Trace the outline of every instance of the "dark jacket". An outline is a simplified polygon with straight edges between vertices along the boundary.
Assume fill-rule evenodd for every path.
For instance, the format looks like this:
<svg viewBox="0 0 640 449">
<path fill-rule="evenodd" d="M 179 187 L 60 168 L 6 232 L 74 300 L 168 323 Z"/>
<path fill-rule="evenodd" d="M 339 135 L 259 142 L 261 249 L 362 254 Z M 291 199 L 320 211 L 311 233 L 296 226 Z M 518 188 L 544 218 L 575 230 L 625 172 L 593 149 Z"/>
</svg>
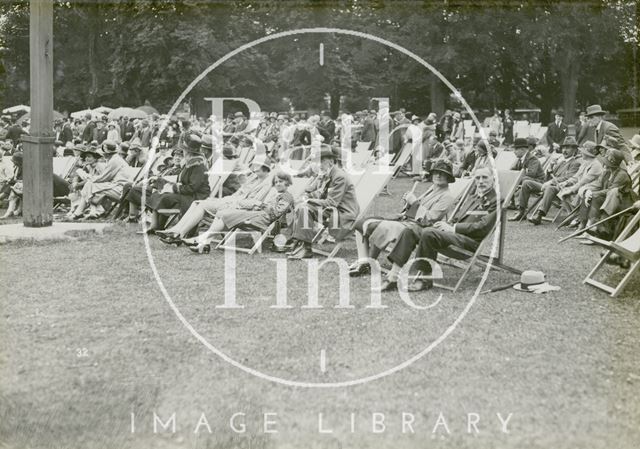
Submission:
<svg viewBox="0 0 640 449">
<path fill-rule="evenodd" d="M 173 192 L 192 197 L 192 200 L 199 200 L 208 198 L 210 191 L 208 176 L 206 172 L 207 168 L 202 158 L 195 158 L 188 161 L 178 176 L 178 182 L 180 185 L 174 185 Z"/>
<path fill-rule="evenodd" d="M 567 159 L 563 161 L 554 168 L 553 174 L 557 182 L 563 182 L 567 180 L 573 176 L 578 170 L 582 162 L 580 157 L 574 155 L 574 157 Z"/>
<path fill-rule="evenodd" d="M 561 145 L 567 135 L 568 130 L 568 126 L 562 121 L 560 126 L 557 126 L 556 121 L 549 123 L 547 130 L 546 136 L 547 142 L 551 147 L 553 143 Z"/>
<path fill-rule="evenodd" d="M 537 157 L 530 151 L 524 155 L 524 162 L 522 159 L 518 159 L 513 166 L 512 170 L 524 170 L 524 177 L 530 179 L 540 182 L 544 181 L 545 174 L 541 164 Z"/>
<path fill-rule="evenodd" d="M 478 242 L 482 241 L 493 229 L 496 222 L 497 214 L 497 203 L 495 190 L 491 189 L 484 196 L 480 197 L 473 192 L 468 195 L 459 209 L 450 221 L 455 227 L 455 232 L 466 236 Z"/>
</svg>

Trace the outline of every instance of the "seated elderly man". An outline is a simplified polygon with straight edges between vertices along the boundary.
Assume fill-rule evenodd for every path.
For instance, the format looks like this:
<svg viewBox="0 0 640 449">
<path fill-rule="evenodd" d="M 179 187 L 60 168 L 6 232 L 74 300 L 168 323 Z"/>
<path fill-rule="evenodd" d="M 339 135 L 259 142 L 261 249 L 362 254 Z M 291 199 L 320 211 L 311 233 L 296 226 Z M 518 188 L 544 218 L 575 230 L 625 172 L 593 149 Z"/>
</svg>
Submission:
<svg viewBox="0 0 640 449">
<path fill-rule="evenodd" d="M 581 203 L 579 215 L 580 222 L 583 227 L 612 215 L 633 205 L 632 188 L 632 181 L 626 169 L 620 166 L 625 158 L 624 152 L 613 148 L 609 148 L 604 158 L 605 168 L 600 177 L 600 188 L 596 190 L 586 190 L 584 196 L 585 200 Z M 611 237 L 612 230 L 606 222 L 594 229 L 592 233 L 606 239 Z"/>
<path fill-rule="evenodd" d="M 563 202 L 571 207 L 576 207 L 582 202 L 585 190 L 599 190 L 601 184 L 600 177 L 603 171 L 603 166 L 598 158 L 599 152 L 595 143 L 587 140 L 583 145 L 581 150 L 583 162 L 577 172 L 571 177 L 565 181 L 557 184 L 560 189 L 557 195 Z M 577 219 L 572 222 L 571 226 L 576 226 L 580 223 Z"/>
<path fill-rule="evenodd" d="M 398 277 L 401 269 L 409 260 L 413 251 L 417 247 L 417 258 L 429 259 L 435 261 L 439 252 L 451 246 L 455 246 L 470 251 L 475 251 L 483 240 L 493 229 L 497 216 L 497 202 L 492 171 L 489 167 L 478 167 L 474 173 L 475 190 L 468 195 L 459 209 L 449 221 L 439 221 L 417 233 L 411 228 L 405 229 L 401 234 L 394 248 L 388 256 L 393 265 L 385 280 L 381 283 L 381 291 L 390 291 L 398 289 Z M 408 291 L 429 290 L 433 285 L 432 280 L 417 280 L 412 284 L 406 287 Z M 416 262 L 418 270 L 427 275 L 431 274 L 431 265 L 423 259 Z"/>
<path fill-rule="evenodd" d="M 576 174 L 581 165 L 582 161 L 577 155 L 578 144 L 573 137 L 566 137 L 561 146 L 562 156 L 553 166 L 548 168 L 546 173 L 547 181 L 543 183 L 530 179 L 522 182 L 519 198 L 519 204 L 528 207 L 529 198 L 532 193 L 542 193 L 542 200 L 535 214 L 528 220 L 535 225 L 541 225 L 543 217 L 547 214 L 556 196 L 560 190 L 559 184 L 566 181 Z"/>
<path fill-rule="evenodd" d="M 355 187 L 346 174 L 336 163 L 339 155 L 327 145 L 323 145 L 320 154 L 320 173 L 324 177 L 318 189 L 308 194 L 308 199 L 295 208 L 291 230 L 293 241 L 293 248 L 288 257 L 292 259 L 301 259 L 313 257 L 312 242 L 320 224 L 329 223 L 329 233 L 336 239 L 344 238 L 350 231 L 359 213 L 359 206 L 355 194 Z"/>
<path fill-rule="evenodd" d="M 405 211 L 395 220 L 368 217 L 356 222 L 356 243 L 358 254 L 358 261 L 350 267 L 350 276 L 355 277 L 370 273 L 370 267 L 368 259 L 377 259 L 381 251 L 397 239 L 406 228 L 413 228 L 416 234 L 423 228 L 445 219 L 453 207 L 454 199 L 449 189 L 449 184 L 455 181 L 452 171 L 452 167 L 450 161 L 440 160 L 435 163 L 430 172 L 431 179 L 433 186 L 424 197 L 418 198 L 411 192 L 407 192 L 402 196 L 405 203 Z"/>
</svg>

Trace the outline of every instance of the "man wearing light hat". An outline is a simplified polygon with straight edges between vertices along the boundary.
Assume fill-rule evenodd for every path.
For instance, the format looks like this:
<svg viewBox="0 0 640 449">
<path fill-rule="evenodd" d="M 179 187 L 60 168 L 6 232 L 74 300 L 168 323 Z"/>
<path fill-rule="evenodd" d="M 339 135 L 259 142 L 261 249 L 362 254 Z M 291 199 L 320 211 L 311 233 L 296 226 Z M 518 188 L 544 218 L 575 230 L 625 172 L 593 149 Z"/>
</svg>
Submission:
<svg viewBox="0 0 640 449">
<path fill-rule="evenodd" d="M 594 129 L 596 144 L 606 143 L 605 136 L 609 137 L 617 143 L 617 147 L 627 153 L 629 152 L 626 142 L 620 131 L 616 125 L 603 119 L 605 112 L 600 105 L 590 105 L 586 110 L 587 123 Z M 625 156 L 626 160 L 630 160 L 630 154 Z"/>
<path fill-rule="evenodd" d="M 547 214 L 552 204 L 554 199 L 560 190 L 559 185 L 575 175 L 581 166 L 582 161 L 577 155 L 578 145 L 573 137 L 567 137 L 561 145 L 562 155 L 562 159 L 551 169 L 547 171 L 547 181 L 542 184 L 533 180 L 527 180 L 523 181 L 519 197 L 519 203 L 528 206 L 529 198 L 532 193 L 538 193 L 542 192 L 542 200 L 534 216 L 528 220 L 535 225 L 540 225 L 543 217 Z"/>
</svg>

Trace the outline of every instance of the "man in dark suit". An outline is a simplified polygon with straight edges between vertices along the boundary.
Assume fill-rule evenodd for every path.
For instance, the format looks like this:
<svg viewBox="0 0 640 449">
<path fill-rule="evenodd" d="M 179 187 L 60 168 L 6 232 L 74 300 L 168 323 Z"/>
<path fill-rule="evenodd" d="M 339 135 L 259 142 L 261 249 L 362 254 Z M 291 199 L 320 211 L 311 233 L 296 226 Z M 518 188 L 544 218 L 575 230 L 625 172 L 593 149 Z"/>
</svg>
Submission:
<svg viewBox="0 0 640 449">
<path fill-rule="evenodd" d="M 320 156 L 320 171 L 324 176 L 317 190 L 310 192 L 308 200 L 296 207 L 291 228 L 293 238 L 295 242 L 292 250 L 288 258 L 293 259 L 311 258 L 313 254 L 312 249 L 312 241 L 317 231 L 316 223 L 329 224 L 329 232 L 335 239 L 342 239 L 351 231 L 359 212 L 359 206 L 355 194 L 355 187 L 346 174 L 335 162 L 339 156 L 327 145 L 322 145 Z"/>
<path fill-rule="evenodd" d="M 335 134 L 335 122 L 331 118 L 328 111 L 321 111 L 321 118 L 317 126 L 318 132 L 323 136 L 325 144 L 330 144 L 334 138 Z"/>
<path fill-rule="evenodd" d="M 631 158 L 630 149 L 628 148 L 625 140 L 617 126 L 610 122 L 604 120 L 603 117 L 605 114 L 600 105 L 592 105 L 587 108 L 586 114 L 589 125 L 594 129 L 596 144 L 612 144 L 625 153 L 625 159 L 630 162 Z M 608 138 L 605 140 L 605 136 Z"/>
<path fill-rule="evenodd" d="M 567 137 L 561 147 L 563 155 L 563 159 L 547 171 L 547 181 L 543 183 L 536 182 L 531 180 L 523 181 L 520 193 L 519 202 L 521 204 L 528 205 L 529 198 L 532 193 L 542 193 L 542 198 L 541 203 L 534 216 L 528 220 L 535 225 L 540 225 L 543 217 L 547 214 L 557 194 L 560 190 L 559 184 L 566 181 L 578 172 L 582 161 L 577 155 L 578 144 L 573 137 Z"/>
<path fill-rule="evenodd" d="M 394 265 L 381 285 L 381 291 L 390 291 L 398 289 L 398 277 L 401 269 L 409 260 L 414 248 L 418 247 L 417 258 L 428 259 L 435 261 L 439 252 L 451 246 L 455 246 L 470 251 L 475 251 L 483 240 L 492 230 L 495 224 L 497 216 L 497 202 L 492 171 L 487 167 L 481 167 L 475 170 L 474 176 L 475 190 L 468 195 L 461 206 L 449 222 L 440 221 L 429 227 L 423 228 L 418 234 L 414 228 L 408 228 L 403 231 L 388 258 Z M 426 290 L 432 287 L 432 281 L 419 280 L 406 287 L 408 291 Z M 417 268 L 424 274 L 431 274 L 431 265 L 422 259 L 416 262 Z"/>
<path fill-rule="evenodd" d="M 560 144 L 562 143 L 567 135 L 568 130 L 568 126 L 563 122 L 564 114 L 561 110 L 555 111 L 555 120 L 548 125 L 546 136 L 547 142 L 551 150 L 557 150 L 560 148 Z"/>
<path fill-rule="evenodd" d="M 511 168 L 511 170 L 519 171 L 524 170 L 523 182 L 529 180 L 539 183 L 544 182 L 544 171 L 540 162 L 531 149 L 527 139 L 521 138 L 516 138 L 514 144 L 514 152 L 518 159 Z M 513 216 L 509 218 L 509 221 L 520 221 L 526 214 L 527 202 L 521 202 L 518 206 L 518 212 Z"/>
</svg>

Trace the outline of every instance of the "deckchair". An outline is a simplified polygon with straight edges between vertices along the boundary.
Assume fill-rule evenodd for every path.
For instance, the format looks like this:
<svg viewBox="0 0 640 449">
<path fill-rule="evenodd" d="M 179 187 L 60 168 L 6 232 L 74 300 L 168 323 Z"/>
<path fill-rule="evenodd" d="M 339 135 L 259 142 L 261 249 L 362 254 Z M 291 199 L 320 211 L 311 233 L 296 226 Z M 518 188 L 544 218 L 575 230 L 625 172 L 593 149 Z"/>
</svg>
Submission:
<svg viewBox="0 0 640 449">
<path fill-rule="evenodd" d="M 254 227 L 247 223 L 238 225 L 225 234 L 222 239 L 216 247 L 218 249 L 231 249 L 237 251 L 246 253 L 250 255 L 255 253 L 256 251 L 261 252 L 264 241 L 271 236 L 276 225 L 274 221 L 267 229 L 263 231 Z M 296 202 L 298 201 L 313 178 L 293 178 L 293 183 L 288 189 Z M 232 246 L 229 242 L 236 238 L 242 234 L 249 234 L 253 240 L 253 244 L 250 248 L 246 248 L 238 246 Z M 267 196 L 266 201 L 273 197 L 276 189 L 272 189 Z"/>
<path fill-rule="evenodd" d="M 525 138 L 529 136 L 529 128 L 530 126 L 528 121 L 516 121 L 515 120 L 513 129 L 514 133 L 514 138 Z"/>
<path fill-rule="evenodd" d="M 544 141 L 544 139 L 546 135 L 548 127 L 545 126 L 541 126 L 538 131 L 535 137 L 537 137 L 539 141 Z"/>
<path fill-rule="evenodd" d="M 410 158 L 412 154 L 413 150 L 413 146 L 412 142 L 406 142 L 401 149 L 395 156 L 390 163 L 394 166 L 394 178 L 398 176 L 402 172 L 404 165 L 406 165 Z"/>
<path fill-rule="evenodd" d="M 612 242 L 600 239 L 587 234 L 587 238 L 596 244 L 608 249 L 599 261 L 586 277 L 583 282 L 605 291 L 612 297 L 616 297 L 621 293 L 628 282 L 640 266 L 640 227 L 637 226 L 640 221 L 640 210 L 627 225 L 619 236 Z M 615 286 L 610 286 L 602 282 L 595 280 L 594 276 L 606 261 L 610 255 L 615 254 L 629 260 L 630 265 L 623 277 Z"/>
<path fill-rule="evenodd" d="M 505 234 L 506 228 L 506 210 L 504 206 L 509 204 L 523 174 L 523 171 L 505 170 L 500 170 L 498 173 L 498 180 L 500 188 L 502 209 L 492 230 L 482 241 L 474 252 L 469 251 L 453 246 L 448 247 L 440 252 L 443 256 L 461 261 L 465 261 L 467 264 L 462 274 L 453 286 L 440 283 L 434 283 L 435 286 L 456 292 L 466 278 L 473 266 L 477 264 L 486 266 L 490 264 L 490 267 L 494 269 L 500 269 L 521 275 L 521 271 L 507 265 L 503 264 Z M 490 257 L 483 254 L 484 249 L 494 241 L 492 237 L 497 228 L 499 233 L 498 244 L 498 249 L 496 257 L 489 263 Z M 458 203 L 452 215 L 460 208 L 464 201 L 463 197 Z M 465 196 L 471 194 L 470 188 L 465 191 Z"/>
<path fill-rule="evenodd" d="M 515 153 L 511 151 L 502 151 L 497 154 L 494 160 L 495 166 L 497 170 L 511 170 L 517 159 L 517 157 Z"/>
<path fill-rule="evenodd" d="M 527 137 L 534 137 L 538 138 L 538 135 L 540 131 L 541 127 L 541 123 L 531 123 L 529 129 L 529 136 Z"/>
<path fill-rule="evenodd" d="M 356 144 L 356 146 L 354 152 L 358 153 L 363 152 L 368 152 L 369 149 L 371 145 L 371 142 L 358 141 Z"/>
<path fill-rule="evenodd" d="M 216 196 L 222 197 L 223 184 L 234 169 L 238 163 L 238 159 L 222 159 L 222 173 L 216 173 L 211 171 L 208 178 L 210 190 L 210 197 L 212 198 Z M 168 217 L 164 228 L 167 228 L 170 226 L 180 213 L 180 209 L 159 209 L 156 213 Z M 165 177 L 169 181 L 174 182 L 177 180 L 177 176 Z"/>
<path fill-rule="evenodd" d="M 394 171 L 393 169 L 386 173 L 379 173 L 377 165 L 372 165 L 367 168 L 359 181 L 355 185 L 355 194 L 360 210 L 358 216 L 354 222 L 354 226 L 357 221 L 364 217 L 371 206 L 376 196 L 382 191 L 393 176 Z M 335 256 L 343 245 L 344 241 L 338 241 L 327 251 L 314 246 L 313 252 L 330 258 Z M 323 225 L 316 235 L 314 239 L 319 244 L 324 244 L 323 232 L 329 228 Z"/>
<path fill-rule="evenodd" d="M 54 157 L 52 161 L 53 169 L 53 173 L 65 179 L 68 177 L 73 167 L 75 166 L 77 159 L 75 156 L 66 156 L 64 157 Z"/>
</svg>

